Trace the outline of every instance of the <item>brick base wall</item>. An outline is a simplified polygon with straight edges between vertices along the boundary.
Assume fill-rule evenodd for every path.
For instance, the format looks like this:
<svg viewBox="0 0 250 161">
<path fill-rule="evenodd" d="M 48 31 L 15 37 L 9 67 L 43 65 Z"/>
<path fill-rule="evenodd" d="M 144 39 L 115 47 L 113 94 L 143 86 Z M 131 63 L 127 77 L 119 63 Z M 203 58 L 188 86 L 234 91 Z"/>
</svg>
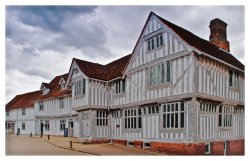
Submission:
<svg viewBox="0 0 250 161">
<path fill-rule="evenodd" d="M 203 143 L 196 144 L 190 143 L 187 144 L 183 143 L 171 143 L 155 142 L 151 142 L 150 147 L 151 150 L 157 152 L 165 153 L 169 155 L 204 155 L 205 153 L 205 144 Z"/>
<path fill-rule="evenodd" d="M 97 140 L 91 140 L 90 143 L 110 143 L 110 139 L 99 139 Z"/>
<path fill-rule="evenodd" d="M 245 153 L 245 140 L 243 139 L 239 140 L 235 140 L 227 141 L 227 155 L 244 155 Z"/>
<path fill-rule="evenodd" d="M 127 140 L 118 140 L 114 139 L 113 138 L 112 143 L 117 144 L 118 144 L 122 145 L 127 146 Z"/>
<path fill-rule="evenodd" d="M 211 142 L 211 155 L 224 155 L 224 141 L 219 141 L 217 142 Z"/>
<path fill-rule="evenodd" d="M 206 155 L 205 152 L 205 143 L 176 143 L 156 142 L 151 142 L 150 145 L 150 150 L 156 152 L 164 153 L 170 155 Z M 244 147 L 245 143 L 244 139 L 239 139 L 241 140 L 232 140 L 226 141 L 227 150 L 226 155 L 244 155 L 245 149 Z M 224 155 L 224 149 L 225 141 L 217 141 L 215 142 L 211 142 L 210 145 L 210 155 Z M 122 145 L 127 146 L 127 140 L 112 140 L 113 143 Z M 143 148 L 143 141 L 133 141 L 134 147 L 137 148 Z"/>
<path fill-rule="evenodd" d="M 95 144 L 106 143 L 110 143 L 110 139 L 94 139 L 92 140 L 81 140 L 77 141 L 80 143 L 89 144 Z"/>
</svg>

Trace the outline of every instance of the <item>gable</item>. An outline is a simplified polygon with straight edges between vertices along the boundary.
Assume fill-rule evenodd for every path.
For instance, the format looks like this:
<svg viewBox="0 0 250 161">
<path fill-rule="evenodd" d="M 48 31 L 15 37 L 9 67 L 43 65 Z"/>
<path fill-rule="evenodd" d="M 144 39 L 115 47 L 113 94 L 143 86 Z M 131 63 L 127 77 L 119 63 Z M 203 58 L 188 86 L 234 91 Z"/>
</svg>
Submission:
<svg viewBox="0 0 250 161">
<path fill-rule="evenodd" d="M 189 50 L 191 50 L 190 46 L 179 37 L 172 29 L 167 26 L 156 16 L 152 13 L 151 13 L 148 18 L 146 22 L 139 38 L 132 54 L 133 54 L 127 70 L 131 69 L 136 67 L 166 56 L 172 54 L 178 53 L 182 51 Z"/>
<path fill-rule="evenodd" d="M 87 78 L 87 77 L 80 68 L 76 61 L 74 60 L 76 59 L 73 59 L 70 67 L 68 76 L 65 87 L 66 88 L 70 85 L 72 80 L 77 78 L 78 77 L 82 77 Z"/>
</svg>

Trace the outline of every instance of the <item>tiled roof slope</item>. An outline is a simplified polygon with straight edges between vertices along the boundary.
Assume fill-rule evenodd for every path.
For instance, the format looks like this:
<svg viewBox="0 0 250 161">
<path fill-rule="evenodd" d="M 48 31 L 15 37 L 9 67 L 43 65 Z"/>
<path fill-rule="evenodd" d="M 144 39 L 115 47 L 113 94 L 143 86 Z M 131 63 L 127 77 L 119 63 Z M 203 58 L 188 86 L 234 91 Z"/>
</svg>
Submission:
<svg viewBox="0 0 250 161">
<path fill-rule="evenodd" d="M 75 60 L 80 69 L 84 72 L 84 74 L 91 78 L 107 81 L 111 80 L 115 78 L 120 77 L 123 75 L 123 71 L 124 71 L 131 57 L 131 54 L 130 54 L 123 57 L 108 64 L 104 65 L 99 64 L 86 61 L 74 58 L 73 60 Z"/>
<path fill-rule="evenodd" d="M 11 110 L 20 108 L 33 107 L 34 105 L 34 101 L 38 100 L 41 95 L 42 95 L 42 91 L 40 90 L 38 91 L 36 91 L 23 94 L 15 96 L 7 105 L 6 103 L 6 110 Z"/>
<path fill-rule="evenodd" d="M 127 55 L 123 57 L 108 64 L 106 65 L 107 69 L 108 67 L 107 80 L 111 80 L 116 78 L 118 77 L 122 77 L 123 73 L 125 69 L 128 64 L 132 54 L 128 54 L 130 55 Z"/>
<path fill-rule="evenodd" d="M 184 29 L 166 20 L 152 12 L 150 13 L 153 14 L 156 16 L 164 23 L 169 27 L 177 34 L 187 43 L 191 46 L 195 47 L 197 49 L 214 57 L 224 61 L 242 70 L 244 70 L 244 65 L 231 54 L 228 53 L 220 49 L 216 46 L 212 44 L 208 41 L 203 39 Z"/>
<path fill-rule="evenodd" d="M 51 82 L 47 84 L 49 86 L 50 90 L 48 94 L 46 95 L 42 95 L 42 90 L 31 92 L 19 95 L 18 95 L 11 100 L 7 105 L 6 103 L 6 110 L 9 110 L 21 108 L 33 107 L 34 106 L 34 102 L 37 101 L 45 99 L 50 99 L 66 95 L 71 94 L 71 90 L 67 89 L 63 90 L 61 90 L 61 87 L 59 83 L 61 77 L 66 78 L 68 77 L 68 73 L 61 75 L 55 77 Z"/>
</svg>

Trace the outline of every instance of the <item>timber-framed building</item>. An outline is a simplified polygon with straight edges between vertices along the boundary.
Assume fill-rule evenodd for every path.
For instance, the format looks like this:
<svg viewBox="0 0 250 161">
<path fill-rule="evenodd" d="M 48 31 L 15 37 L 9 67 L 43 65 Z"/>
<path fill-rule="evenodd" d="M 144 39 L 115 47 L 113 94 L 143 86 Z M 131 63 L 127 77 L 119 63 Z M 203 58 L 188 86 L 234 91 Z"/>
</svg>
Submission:
<svg viewBox="0 0 250 161">
<path fill-rule="evenodd" d="M 230 45 L 227 40 L 226 23 L 216 18 L 210 22 L 210 33 L 209 41 L 202 39 L 190 32 L 170 22 L 151 12 L 146 22 L 131 54 L 125 56 L 108 64 L 103 65 L 74 58 L 67 74 L 57 76 L 49 83 L 42 83 L 40 90 L 17 96 L 6 105 L 6 125 L 9 131 L 16 132 L 19 127 L 22 135 L 31 133 L 38 134 L 63 135 L 64 130 L 68 129 L 69 136 L 78 137 L 80 141 L 97 142 L 109 142 L 142 148 L 149 148 L 153 151 L 164 152 L 168 154 L 201 155 L 205 154 L 222 155 L 244 154 L 244 139 L 245 127 L 244 102 L 245 98 L 244 65 L 230 53 Z M 21 117 L 25 109 L 31 113 L 26 112 L 27 119 Z M 19 116 L 19 121 L 16 116 Z"/>
</svg>

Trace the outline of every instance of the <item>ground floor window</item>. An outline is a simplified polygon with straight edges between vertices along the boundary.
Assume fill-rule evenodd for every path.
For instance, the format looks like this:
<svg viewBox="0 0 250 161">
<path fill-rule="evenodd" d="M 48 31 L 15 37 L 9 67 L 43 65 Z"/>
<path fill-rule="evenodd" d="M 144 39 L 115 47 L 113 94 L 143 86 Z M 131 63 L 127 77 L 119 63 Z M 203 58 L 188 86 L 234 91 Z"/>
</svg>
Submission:
<svg viewBox="0 0 250 161">
<path fill-rule="evenodd" d="M 45 120 L 45 124 L 44 127 L 45 125 L 45 130 L 49 131 L 50 127 L 50 123 L 49 125 L 50 121 L 49 120 Z"/>
<path fill-rule="evenodd" d="M 141 110 L 141 108 L 134 108 L 132 109 L 128 109 L 124 110 L 124 119 L 125 129 L 140 129 L 142 126 Z"/>
<path fill-rule="evenodd" d="M 96 115 L 97 126 L 108 126 L 108 115 L 106 111 L 98 111 L 97 110 Z"/>
<path fill-rule="evenodd" d="M 60 129 L 62 132 L 65 128 L 66 124 L 66 120 L 60 120 Z"/>
<path fill-rule="evenodd" d="M 25 130 L 25 123 L 23 121 L 21 125 L 22 130 Z"/>
<path fill-rule="evenodd" d="M 162 127 L 165 128 L 184 128 L 184 103 L 182 102 L 174 102 L 170 103 L 162 104 Z"/>
<path fill-rule="evenodd" d="M 234 110 L 233 106 L 220 105 L 219 108 L 219 127 L 232 127 L 232 118 L 233 110 Z"/>
</svg>

